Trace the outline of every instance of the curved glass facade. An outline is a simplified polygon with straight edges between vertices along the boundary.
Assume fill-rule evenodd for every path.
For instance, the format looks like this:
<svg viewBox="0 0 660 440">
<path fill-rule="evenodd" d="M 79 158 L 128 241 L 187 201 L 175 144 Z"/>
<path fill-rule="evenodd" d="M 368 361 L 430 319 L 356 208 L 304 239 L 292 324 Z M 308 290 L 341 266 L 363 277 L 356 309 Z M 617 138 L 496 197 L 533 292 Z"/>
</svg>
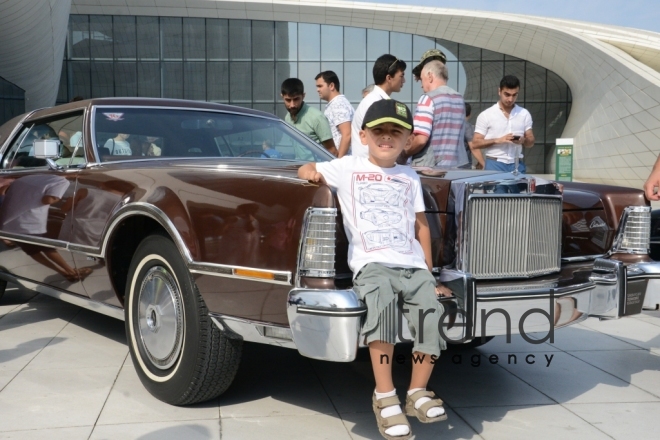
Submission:
<svg viewBox="0 0 660 440">
<path fill-rule="evenodd" d="M 340 78 L 342 91 L 355 106 L 360 102 L 362 89 L 373 81 L 371 70 L 376 57 L 389 52 L 408 63 L 405 88 L 392 96 L 413 108 L 422 91 L 419 83 L 415 83 L 410 72 L 427 49 L 438 48 L 446 54 L 450 86 L 459 91 L 472 106 L 473 124 L 480 111 L 496 103 L 499 80 L 506 74 L 515 74 L 522 84 L 518 102 L 532 113 L 537 145 L 526 153 L 526 163 L 530 172 L 542 173 L 546 171 L 546 162 L 551 160 L 555 138 L 561 137 L 571 106 L 571 95 L 568 86 L 558 75 L 531 62 L 472 46 L 415 35 L 371 29 L 315 24 L 250 20 L 129 16 L 71 15 L 58 99 L 58 103 L 67 102 L 74 97 L 134 96 L 180 98 L 225 103 L 258 109 L 284 116 L 285 110 L 279 99 L 279 86 L 287 77 L 298 77 L 305 83 L 306 103 L 323 108 L 316 92 L 314 77 L 321 71 L 334 70 Z"/>
</svg>

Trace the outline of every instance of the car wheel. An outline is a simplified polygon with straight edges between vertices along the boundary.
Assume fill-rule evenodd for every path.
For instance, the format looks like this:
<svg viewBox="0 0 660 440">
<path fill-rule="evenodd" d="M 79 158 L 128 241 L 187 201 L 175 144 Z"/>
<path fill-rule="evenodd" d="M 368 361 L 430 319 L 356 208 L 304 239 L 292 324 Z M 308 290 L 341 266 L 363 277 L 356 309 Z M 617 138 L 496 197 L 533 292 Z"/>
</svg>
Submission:
<svg viewBox="0 0 660 440">
<path fill-rule="evenodd" d="M 239 365 L 242 351 L 242 340 L 229 338 L 215 326 L 208 314 L 206 306 L 174 243 L 169 238 L 159 235 L 152 235 L 143 240 L 138 247 L 132 259 L 127 282 L 125 304 L 125 324 L 130 353 L 140 380 L 151 394 L 163 401 L 175 405 L 187 405 L 212 399 L 223 393 L 233 381 Z"/>
</svg>

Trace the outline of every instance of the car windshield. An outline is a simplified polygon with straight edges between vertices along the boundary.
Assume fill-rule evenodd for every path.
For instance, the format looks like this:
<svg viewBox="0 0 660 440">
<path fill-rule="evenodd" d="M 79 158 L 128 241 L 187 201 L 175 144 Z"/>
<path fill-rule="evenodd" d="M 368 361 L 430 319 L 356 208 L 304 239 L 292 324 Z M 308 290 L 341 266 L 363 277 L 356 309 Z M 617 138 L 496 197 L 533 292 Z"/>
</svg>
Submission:
<svg viewBox="0 0 660 440">
<path fill-rule="evenodd" d="M 182 158 L 199 157 L 247 157 L 273 160 L 326 161 L 333 158 L 324 149 L 282 121 L 253 116 L 218 112 L 177 109 L 165 109 L 142 107 L 98 107 L 95 113 L 94 138 L 98 154 L 102 162 L 126 160 L 145 159 L 156 157 Z"/>
</svg>

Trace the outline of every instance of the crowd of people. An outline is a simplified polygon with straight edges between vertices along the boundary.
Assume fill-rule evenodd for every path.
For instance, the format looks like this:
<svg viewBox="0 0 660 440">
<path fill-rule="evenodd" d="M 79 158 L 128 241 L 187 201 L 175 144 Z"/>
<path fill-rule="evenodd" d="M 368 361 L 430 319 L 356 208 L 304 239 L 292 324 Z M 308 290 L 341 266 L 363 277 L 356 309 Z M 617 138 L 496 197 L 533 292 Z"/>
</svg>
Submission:
<svg viewBox="0 0 660 440">
<path fill-rule="evenodd" d="M 423 93 L 417 103 L 413 118 L 413 127 L 410 139 L 397 159 L 398 163 L 416 167 L 467 168 L 525 172 L 523 148 L 531 148 L 535 143 L 530 112 L 516 104 L 521 82 L 513 75 L 504 75 L 498 87 L 498 102 L 479 114 L 474 126 L 471 122 L 471 105 L 465 102 L 461 94 L 448 86 L 449 78 L 445 54 L 437 49 L 430 49 L 423 54 L 419 64 L 412 69 L 414 80 L 420 82 Z M 306 104 L 303 82 L 297 78 L 288 78 L 281 84 L 281 95 L 287 110 L 285 121 L 294 126 L 339 158 L 349 155 L 361 157 L 368 157 L 368 146 L 361 141 L 360 134 L 366 111 L 377 101 L 390 99 L 393 93 L 400 92 L 405 82 L 406 63 L 391 54 L 384 54 L 375 61 L 372 72 L 374 82 L 363 89 L 363 97 L 356 110 L 341 92 L 339 76 L 333 71 L 321 71 L 315 78 L 317 91 L 321 99 L 327 103 L 323 112 Z"/>
</svg>

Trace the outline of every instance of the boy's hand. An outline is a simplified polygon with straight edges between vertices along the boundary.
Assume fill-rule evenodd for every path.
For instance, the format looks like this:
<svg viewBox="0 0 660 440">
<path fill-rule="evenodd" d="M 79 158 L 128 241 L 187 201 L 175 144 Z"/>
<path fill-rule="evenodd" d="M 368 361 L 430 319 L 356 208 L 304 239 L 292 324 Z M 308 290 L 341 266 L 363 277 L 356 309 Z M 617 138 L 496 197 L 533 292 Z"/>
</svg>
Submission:
<svg viewBox="0 0 660 440">
<path fill-rule="evenodd" d="M 323 182 L 323 178 L 322 174 L 317 171 L 316 168 L 315 163 L 308 163 L 299 168 L 298 172 L 298 176 L 300 179 L 307 180 L 313 182 Z"/>
<path fill-rule="evenodd" d="M 436 295 L 439 296 L 449 297 L 453 296 L 453 292 L 448 288 L 441 284 L 438 284 L 435 289 Z"/>
</svg>

